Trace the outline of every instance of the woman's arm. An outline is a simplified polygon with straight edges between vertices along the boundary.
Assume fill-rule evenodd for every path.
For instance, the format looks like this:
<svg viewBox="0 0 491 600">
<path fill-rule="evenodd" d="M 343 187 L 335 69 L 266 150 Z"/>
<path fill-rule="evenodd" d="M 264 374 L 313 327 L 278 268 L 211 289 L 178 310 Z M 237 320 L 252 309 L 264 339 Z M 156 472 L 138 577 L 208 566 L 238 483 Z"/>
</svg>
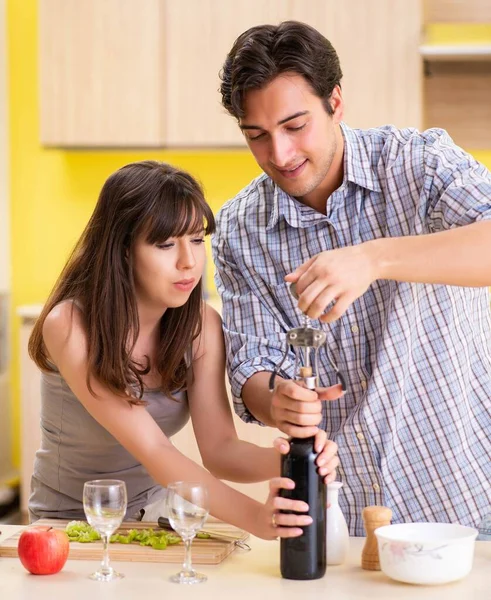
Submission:
<svg viewBox="0 0 491 600">
<path fill-rule="evenodd" d="M 193 350 L 194 359 L 188 385 L 188 396 L 193 427 L 204 466 L 218 478 L 247 483 L 267 480 L 280 475 L 280 455 L 275 449 L 261 447 L 238 439 L 225 386 L 225 350 L 220 316 L 214 309 L 205 304 L 204 309 L 203 326 L 200 338 L 196 340 Z"/>
<path fill-rule="evenodd" d="M 271 539 L 277 536 L 293 537 L 301 534 L 300 526 L 310 523 L 309 517 L 303 516 L 277 514 L 276 522 L 285 525 L 292 524 L 296 527 L 273 527 L 272 522 L 272 513 L 279 509 L 292 509 L 303 513 L 306 509 L 304 503 L 297 503 L 272 495 L 264 506 L 229 487 L 175 449 L 143 406 L 131 406 L 125 399 L 110 392 L 94 378 L 92 385 L 96 397 L 91 394 L 86 385 L 87 363 L 87 339 L 79 309 L 70 302 L 64 302 L 54 308 L 46 319 L 43 328 L 43 339 L 50 357 L 73 392 L 89 413 L 127 449 L 147 470 L 156 482 L 164 486 L 170 482 L 183 479 L 202 482 L 209 490 L 211 514 L 225 521 L 245 529 L 262 538 Z"/>
<path fill-rule="evenodd" d="M 287 453 L 289 448 L 287 441 L 279 439 L 275 442 L 276 449 L 262 447 L 238 439 L 225 386 L 225 349 L 222 330 L 221 318 L 213 308 L 205 305 L 202 333 L 193 350 L 196 357 L 193 363 L 192 375 L 188 385 L 188 395 L 193 426 L 203 463 L 215 476 L 229 481 L 248 482 L 264 481 L 280 475 L 280 452 Z M 316 442 L 316 449 L 320 452 L 324 450 L 319 462 L 320 474 L 329 476 L 329 480 L 333 480 L 338 460 L 335 456 L 337 446 L 332 442 L 326 443 L 325 433 L 321 431 Z"/>
</svg>

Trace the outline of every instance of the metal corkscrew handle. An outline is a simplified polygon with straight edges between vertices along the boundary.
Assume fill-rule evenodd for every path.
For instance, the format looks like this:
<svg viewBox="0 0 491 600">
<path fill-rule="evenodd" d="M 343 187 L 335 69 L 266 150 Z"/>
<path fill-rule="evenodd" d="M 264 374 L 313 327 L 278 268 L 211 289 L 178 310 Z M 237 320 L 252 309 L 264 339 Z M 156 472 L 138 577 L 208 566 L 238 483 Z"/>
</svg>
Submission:
<svg viewBox="0 0 491 600">
<path fill-rule="evenodd" d="M 295 380 L 304 382 L 307 388 L 314 389 L 318 386 L 318 354 L 319 348 L 326 344 L 326 333 L 321 330 L 310 327 L 310 320 L 308 316 L 304 314 L 304 326 L 287 331 L 286 338 L 287 343 L 285 352 L 280 362 L 275 368 L 271 375 L 269 382 L 269 388 L 270 392 L 274 391 L 275 379 L 288 355 L 290 347 L 293 348 L 295 355 Z M 336 374 L 337 381 L 341 384 L 343 392 L 346 391 L 346 384 L 344 379 L 337 366 L 332 359 L 326 347 L 328 359 Z M 290 291 L 293 297 L 298 300 L 298 294 L 296 290 L 296 286 L 294 283 L 290 285 Z M 300 358 L 299 353 L 303 354 L 303 365 L 300 367 Z"/>
</svg>

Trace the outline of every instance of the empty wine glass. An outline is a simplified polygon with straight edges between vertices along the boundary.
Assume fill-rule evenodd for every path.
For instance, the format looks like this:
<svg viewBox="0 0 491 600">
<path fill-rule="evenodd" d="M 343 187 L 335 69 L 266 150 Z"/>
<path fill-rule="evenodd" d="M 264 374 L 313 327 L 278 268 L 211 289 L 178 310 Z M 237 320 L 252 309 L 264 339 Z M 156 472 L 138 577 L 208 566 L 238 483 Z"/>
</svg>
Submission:
<svg viewBox="0 0 491 600">
<path fill-rule="evenodd" d="M 89 578 L 101 581 L 109 581 L 124 577 L 124 575 L 115 571 L 110 565 L 108 547 L 110 538 L 113 533 L 120 525 L 125 515 L 127 506 L 127 495 L 125 482 L 118 480 L 95 480 L 84 483 L 83 498 L 84 511 L 88 522 L 101 536 L 104 545 L 102 562 L 99 570 L 91 574 Z"/>
<path fill-rule="evenodd" d="M 176 482 L 168 485 L 166 502 L 169 522 L 173 528 L 181 537 L 185 546 L 185 557 L 181 571 L 169 579 L 174 582 L 185 584 L 194 584 L 206 581 L 207 577 L 193 569 L 191 562 L 191 543 L 196 534 L 202 527 L 208 515 L 209 508 L 207 488 L 200 483 L 186 482 Z"/>
</svg>

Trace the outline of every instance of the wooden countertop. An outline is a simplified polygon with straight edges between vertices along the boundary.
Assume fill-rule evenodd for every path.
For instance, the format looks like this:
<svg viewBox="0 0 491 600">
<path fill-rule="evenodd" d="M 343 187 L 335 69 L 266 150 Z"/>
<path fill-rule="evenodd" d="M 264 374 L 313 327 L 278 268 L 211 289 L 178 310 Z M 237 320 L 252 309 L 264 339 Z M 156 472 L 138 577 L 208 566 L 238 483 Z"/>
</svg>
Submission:
<svg viewBox="0 0 491 600">
<path fill-rule="evenodd" d="M 252 548 L 251 552 L 236 551 L 218 566 L 200 566 L 199 570 L 208 576 L 208 582 L 195 586 L 179 586 L 168 581 L 168 577 L 179 569 L 179 565 L 156 563 L 114 563 L 117 569 L 126 575 L 124 579 L 106 584 L 89 580 L 87 575 L 96 569 L 97 563 L 69 559 L 61 573 L 50 576 L 34 576 L 27 573 L 17 558 L 0 558 L 0 599 L 5 600 L 88 600 L 133 600 L 139 598 L 172 598 L 202 600 L 226 598 L 230 600 L 325 600 L 485 600 L 490 597 L 491 583 L 491 542 L 477 542 L 473 570 L 463 581 L 441 586 L 413 586 L 394 582 L 380 572 L 368 572 L 361 569 L 360 559 L 364 538 L 352 538 L 348 562 L 341 566 L 329 566 L 324 579 L 308 582 L 282 580 L 279 571 L 279 542 L 267 542 L 253 537 L 249 540 Z M 21 526 L 0 524 L 0 541 L 16 532 Z"/>
</svg>

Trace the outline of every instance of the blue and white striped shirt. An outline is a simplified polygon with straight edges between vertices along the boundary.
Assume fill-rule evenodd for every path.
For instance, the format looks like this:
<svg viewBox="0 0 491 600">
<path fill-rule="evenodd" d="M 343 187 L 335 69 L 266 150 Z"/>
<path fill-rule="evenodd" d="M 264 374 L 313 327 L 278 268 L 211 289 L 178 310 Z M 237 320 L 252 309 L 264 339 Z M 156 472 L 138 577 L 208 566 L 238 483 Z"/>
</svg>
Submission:
<svg viewBox="0 0 491 600">
<path fill-rule="evenodd" d="M 488 289 L 376 280 L 336 323 L 311 322 L 326 332 L 329 352 L 347 380 L 348 391 L 342 399 L 324 403 L 322 427 L 339 446 L 341 489 L 340 502 L 352 535 L 365 535 L 361 515 L 363 507 L 380 503 L 393 509 L 393 522 L 418 521 L 458 522 L 476 527 L 491 502 L 491 315 Z M 240 398 L 243 384 L 256 372 L 273 370 L 285 351 L 285 331 L 301 325 L 301 315 L 283 277 L 318 252 L 361 243 L 377 238 L 427 234 L 491 218 L 491 173 L 451 141 L 447 133 L 434 128 L 421 133 L 413 129 L 399 130 L 390 126 L 367 130 L 353 130 L 342 124 L 345 143 L 343 184 L 328 199 L 326 216 L 285 194 L 266 174 L 259 177 L 221 208 L 213 244 L 217 287 L 222 298 L 229 373 L 236 411 L 244 421 L 256 422 Z M 326 353 L 320 352 L 320 383 L 325 386 L 337 383 Z M 281 371 L 283 377 L 293 377 L 292 355 Z"/>
</svg>

